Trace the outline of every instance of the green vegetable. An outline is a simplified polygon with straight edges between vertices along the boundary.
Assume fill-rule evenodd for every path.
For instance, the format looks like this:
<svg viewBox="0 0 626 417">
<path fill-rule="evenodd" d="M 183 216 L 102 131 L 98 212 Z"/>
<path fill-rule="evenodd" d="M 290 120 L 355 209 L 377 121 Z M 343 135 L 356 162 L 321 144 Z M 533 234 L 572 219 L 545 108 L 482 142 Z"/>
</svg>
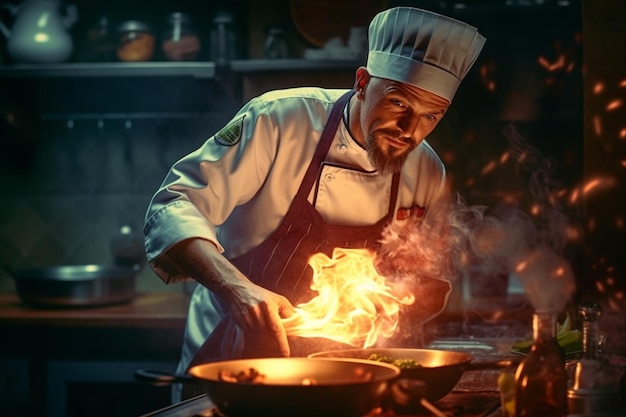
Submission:
<svg viewBox="0 0 626 417">
<path fill-rule="evenodd" d="M 401 358 L 395 359 L 388 356 L 374 353 L 368 357 L 368 360 L 376 361 L 381 362 L 392 364 L 397 367 L 401 369 L 408 369 L 420 367 L 421 365 L 416 362 L 415 360 L 406 358 Z"/>
<path fill-rule="evenodd" d="M 563 323 L 557 323 L 557 342 L 564 350 L 566 354 L 570 354 L 577 353 L 582 351 L 582 333 L 576 329 L 571 329 L 571 319 L 568 312 Z M 524 353 L 527 353 L 530 349 L 533 343 L 533 339 L 527 339 L 525 340 L 519 341 L 513 344 L 512 350 Z"/>
</svg>

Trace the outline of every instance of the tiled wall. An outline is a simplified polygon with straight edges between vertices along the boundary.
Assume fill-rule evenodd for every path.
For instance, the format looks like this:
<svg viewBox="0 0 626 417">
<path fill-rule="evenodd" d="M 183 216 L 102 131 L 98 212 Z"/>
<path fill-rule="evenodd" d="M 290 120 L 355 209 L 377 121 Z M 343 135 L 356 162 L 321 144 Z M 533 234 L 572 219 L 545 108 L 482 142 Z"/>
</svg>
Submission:
<svg viewBox="0 0 626 417">
<path fill-rule="evenodd" d="M 75 118 L 58 115 L 37 122 L 39 134 L 28 143 L 11 147 L 14 151 L 1 157 L 0 174 L 0 187 L 2 194 L 0 208 L 0 265 L 17 268 L 70 264 L 112 264 L 113 260 L 110 246 L 111 240 L 122 225 L 131 225 L 142 242 L 141 228 L 144 214 L 150 198 L 175 160 L 198 146 L 229 118 L 231 114 L 207 113 L 203 114 L 180 114 L 169 117 L 121 117 L 103 114 L 102 118 L 80 115 Z M 137 290 L 142 291 L 182 291 L 181 285 L 166 286 L 146 265 L 137 281 Z M 4 267 L 0 273 L 0 292 L 14 291 L 14 281 Z M 6 136 L 0 139 L 5 145 L 11 141 L 24 139 Z"/>
</svg>

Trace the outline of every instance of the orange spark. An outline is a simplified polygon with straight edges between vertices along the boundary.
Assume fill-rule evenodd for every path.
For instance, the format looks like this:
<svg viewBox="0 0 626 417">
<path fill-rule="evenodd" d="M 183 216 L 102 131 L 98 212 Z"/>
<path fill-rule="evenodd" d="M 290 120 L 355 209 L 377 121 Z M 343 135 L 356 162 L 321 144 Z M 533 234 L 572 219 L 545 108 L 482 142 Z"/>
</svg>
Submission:
<svg viewBox="0 0 626 417">
<path fill-rule="evenodd" d="M 626 128 L 622 128 L 619 135 L 621 139 L 625 139 L 626 137 Z"/>
<path fill-rule="evenodd" d="M 588 193 L 595 188 L 600 185 L 601 182 L 600 179 L 592 179 L 594 180 L 590 180 L 587 184 L 584 185 L 583 190 L 583 194 L 587 194 Z"/>
<path fill-rule="evenodd" d="M 524 271 L 525 271 L 528 266 L 528 261 L 522 261 L 520 262 L 519 262 L 515 269 L 516 272 L 520 273 Z"/>
<path fill-rule="evenodd" d="M 601 120 L 599 116 L 594 116 L 593 119 L 593 123 L 594 129 L 596 136 L 601 136 L 602 132 Z"/>
<path fill-rule="evenodd" d="M 626 169 L 626 160 L 622 160 L 621 163 L 622 167 L 625 167 Z"/>
<path fill-rule="evenodd" d="M 484 166 L 481 172 L 482 175 L 486 175 L 487 174 L 495 169 L 496 164 L 494 161 L 490 161 L 489 163 Z"/>
<path fill-rule="evenodd" d="M 626 79 L 622 80 L 619 84 L 620 87 L 626 87 Z"/>
<path fill-rule="evenodd" d="M 531 208 L 531 214 L 535 215 L 535 216 L 539 214 L 540 212 L 540 208 L 538 204 L 534 204 Z"/>
<path fill-rule="evenodd" d="M 617 109 L 621 107 L 622 105 L 622 100 L 620 99 L 616 99 L 607 104 L 606 109 L 608 111 L 612 111 Z"/>
<path fill-rule="evenodd" d="M 602 282 L 598 280 L 595 284 L 596 287 L 600 293 L 604 293 L 605 292 L 605 288 Z"/>
<path fill-rule="evenodd" d="M 543 67 L 549 71 L 552 72 L 556 71 L 565 67 L 566 60 L 564 54 L 560 54 L 556 61 L 555 60 L 552 64 L 549 60 L 542 56 L 538 58 L 538 61 L 539 65 Z"/>
<path fill-rule="evenodd" d="M 594 85 L 593 89 L 593 93 L 597 95 L 603 92 L 604 90 L 604 85 L 602 82 L 598 82 Z"/>
<path fill-rule="evenodd" d="M 510 157 L 510 153 L 508 151 L 503 153 L 500 159 L 500 163 L 503 164 L 507 161 L 508 161 L 509 157 Z"/>
<path fill-rule="evenodd" d="M 565 272 L 564 268 L 563 267 L 559 267 L 555 272 L 555 276 L 563 276 Z"/>
</svg>

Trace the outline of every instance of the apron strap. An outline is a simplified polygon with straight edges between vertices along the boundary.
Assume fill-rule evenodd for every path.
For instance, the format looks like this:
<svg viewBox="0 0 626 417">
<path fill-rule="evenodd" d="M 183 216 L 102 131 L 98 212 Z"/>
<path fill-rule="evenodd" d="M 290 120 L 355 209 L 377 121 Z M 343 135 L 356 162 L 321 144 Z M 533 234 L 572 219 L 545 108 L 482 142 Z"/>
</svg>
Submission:
<svg viewBox="0 0 626 417">
<path fill-rule="evenodd" d="M 317 173 L 322 163 L 325 159 L 333 140 L 342 117 L 344 108 L 354 93 L 354 90 L 350 90 L 337 100 L 332 109 L 328 120 L 321 135 L 319 143 L 308 167 L 303 180 L 297 193 L 294 199 L 302 198 L 306 199 L 308 194 L 317 178 Z"/>
</svg>

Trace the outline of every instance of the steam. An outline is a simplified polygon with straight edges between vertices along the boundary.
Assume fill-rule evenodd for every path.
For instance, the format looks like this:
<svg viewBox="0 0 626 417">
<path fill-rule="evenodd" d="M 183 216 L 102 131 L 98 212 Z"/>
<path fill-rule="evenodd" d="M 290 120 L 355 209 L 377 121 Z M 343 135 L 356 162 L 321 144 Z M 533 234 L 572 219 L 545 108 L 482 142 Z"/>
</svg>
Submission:
<svg viewBox="0 0 626 417">
<path fill-rule="evenodd" d="M 507 160 L 512 162 L 517 174 L 528 176 L 528 192 L 522 194 L 528 207 L 523 207 L 524 201 L 502 202 L 495 207 L 468 205 L 458 193 L 455 199 L 431 206 L 423 219 L 413 219 L 400 230 L 395 230 L 389 227 L 383 232 L 381 249 L 377 267 L 382 273 L 393 274 L 400 279 L 412 281 L 425 276 L 454 282 L 465 268 L 478 265 L 482 270 L 516 274 L 519 278 L 529 301 L 535 310 L 563 311 L 575 290 L 575 279 L 571 267 L 563 255 L 567 242 L 568 219 L 560 206 L 555 190 L 555 184 L 550 177 L 552 166 L 538 150 L 529 145 L 510 125 L 504 132 L 509 144 L 509 153 Z"/>
</svg>

